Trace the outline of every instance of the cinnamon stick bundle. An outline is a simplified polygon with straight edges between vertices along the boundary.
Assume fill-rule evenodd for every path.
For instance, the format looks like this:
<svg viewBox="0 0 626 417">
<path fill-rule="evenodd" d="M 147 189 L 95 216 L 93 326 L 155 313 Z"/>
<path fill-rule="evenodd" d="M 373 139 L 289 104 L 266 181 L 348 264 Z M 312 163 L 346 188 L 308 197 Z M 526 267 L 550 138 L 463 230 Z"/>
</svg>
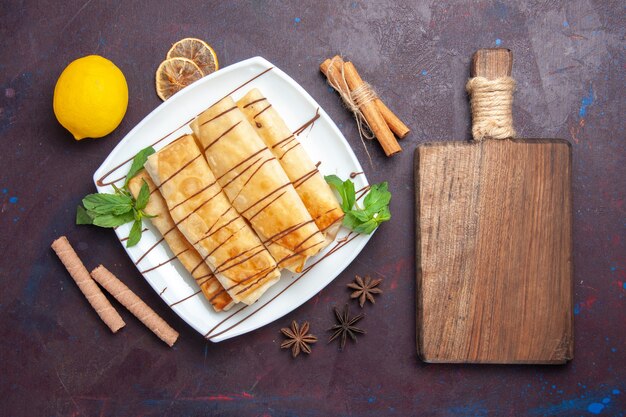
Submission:
<svg viewBox="0 0 626 417">
<path fill-rule="evenodd" d="M 370 129 L 381 145 L 387 156 L 390 156 L 402 150 L 395 137 L 394 132 L 399 138 L 403 138 L 411 131 L 378 97 L 372 94 L 371 99 L 357 104 Z M 331 59 L 326 59 L 320 66 L 320 70 L 328 78 L 329 82 L 334 88 L 340 92 L 345 102 L 345 97 L 349 97 L 356 92 L 358 92 L 367 87 L 354 66 L 351 62 L 345 62 L 340 56 L 336 55 Z"/>
</svg>

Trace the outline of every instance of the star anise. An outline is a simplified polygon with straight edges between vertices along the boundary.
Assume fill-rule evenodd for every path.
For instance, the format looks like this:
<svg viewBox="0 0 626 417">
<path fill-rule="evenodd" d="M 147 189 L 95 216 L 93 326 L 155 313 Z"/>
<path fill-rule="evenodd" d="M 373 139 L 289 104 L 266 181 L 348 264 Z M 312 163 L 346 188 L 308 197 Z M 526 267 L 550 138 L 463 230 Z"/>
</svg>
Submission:
<svg viewBox="0 0 626 417">
<path fill-rule="evenodd" d="M 305 321 L 300 328 L 297 321 L 293 320 L 290 328 L 281 328 L 281 332 L 288 338 L 281 343 L 281 348 L 286 349 L 291 348 L 293 358 L 297 357 L 300 352 L 311 353 L 311 349 L 309 345 L 310 344 L 317 342 L 317 338 L 313 335 L 308 333 L 309 329 L 309 323 Z"/>
<path fill-rule="evenodd" d="M 354 325 L 366 315 L 361 313 L 351 318 L 349 315 L 349 307 L 346 303 L 342 312 L 341 313 L 337 307 L 334 308 L 334 313 L 338 323 L 328 330 L 334 332 L 328 341 L 329 343 L 339 337 L 340 337 L 340 350 L 344 349 L 348 335 L 353 341 L 357 342 L 356 334 L 365 334 L 365 331 Z"/>
<path fill-rule="evenodd" d="M 354 299 L 358 297 L 360 306 L 362 309 L 367 299 L 373 304 L 375 303 L 374 294 L 379 294 L 383 293 L 382 289 L 376 287 L 382 282 L 382 279 L 374 279 L 372 280 L 370 276 L 365 276 L 365 280 L 358 275 L 355 276 L 355 281 L 346 285 L 350 288 L 356 290 L 351 293 L 350 298 Z"/>
</svg>

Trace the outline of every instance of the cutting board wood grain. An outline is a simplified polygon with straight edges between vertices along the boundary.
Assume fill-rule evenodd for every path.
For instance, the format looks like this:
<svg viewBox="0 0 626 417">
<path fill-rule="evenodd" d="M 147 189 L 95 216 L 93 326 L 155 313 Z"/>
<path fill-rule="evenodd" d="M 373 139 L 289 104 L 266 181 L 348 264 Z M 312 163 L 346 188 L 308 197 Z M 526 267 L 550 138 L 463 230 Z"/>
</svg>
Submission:
<svg viewBox="0 0 626 417">
<path fill-rule="evenodd" d="M 478 142 L 444 142 L 419 145 L 415 154 L 417 295 L 417 343 L 419 356 L 426 362 L 455 363 L 530 363 L 559 364 L 573 358 L 573 302 L 571 216 L 571 146 L 567 141 L 558 139 L 488 139 Z M 471 75 L 492 78 L 511 75 L 512 53 L 505 49 L 478 50 L 473 59 Z"/>
</svg>

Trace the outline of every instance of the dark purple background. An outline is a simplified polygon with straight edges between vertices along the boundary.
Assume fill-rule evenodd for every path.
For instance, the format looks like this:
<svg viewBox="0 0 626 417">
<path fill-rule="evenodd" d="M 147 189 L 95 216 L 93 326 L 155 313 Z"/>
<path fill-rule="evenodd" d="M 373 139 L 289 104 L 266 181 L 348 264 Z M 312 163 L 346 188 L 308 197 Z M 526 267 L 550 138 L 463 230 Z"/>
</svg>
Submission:
<svg viewBox="0 0 626 417">
<path fill-rule="evenodd" d="M 220 415 L 225 416 L 443 415 L 462 416 L 625 415 L 626 402 L 626 260 L 625 49 L 625 8 L 621 1 L 535 1 L 511 4 L 484 2 L 327 1 L 298 4 L 289 2 L 119 1 L 3 1 L 0 5 L 0 232 L 0 416 L 158 416 Z M 94 190 L 91 175 L 122 137 L 160 103 L 154 91 L 154 72 L 173 41 L 192 35 L 212 43 L 223 66 L 260 54 L 291 75 L 329 112 L 353 147 L 372 182 L 388 180 L 393 194 L 391 223 L 383 225 L 359 257 L 320 294 L 288 316 L 250 334 L 218 344 L 207 343 L 169 309 L 143 280 L 111 231 L 74 225 L 75 208 L 82 196 Z M 427 141 L 468 139 L 470 122 L 464 86 L 472 53 L 479 47 L 511 47 L 518 86 L 514 111 L 519 137 L 561 137 L 572 141 L 574 160 L 575 361 L 565 366 L 467 366 L 422 364 L 415 354 L 414 247 L 412 156 L 416 145 Z M 114 61 L 126 75 L 130 91 L 129 110 L 120 127 L 107 138 L 77 142 L 56 122 L 51 106 L 55 79 L 70 61 L 93 52 Z M 67 235 L 89 269 L 103 262 L 181 333 L 180 341 L 171 350 L 121 308 L 128 327 L 114 336 L 99 320 L 48 246 L 58 235 Z M 344 53 L 414 131 L 402 142 L 404 152 L 387 160 L 376 143 L 368 143 L 374 166 L 369 166 L 354 123 L 318 71 L 320 61 L 337 53 Z M 342 352 L 325 343 L 332 320 L 331 309 L 349 298 L 345 286 L 357 273 L 384 277 L 384 294 L 361 323 L 368 333 Z M 308 320 L 320 340 L 309 357 L 290 358 L 288 351 L 280 351 L 281 329 L 293 320 Z"/>
</svg>

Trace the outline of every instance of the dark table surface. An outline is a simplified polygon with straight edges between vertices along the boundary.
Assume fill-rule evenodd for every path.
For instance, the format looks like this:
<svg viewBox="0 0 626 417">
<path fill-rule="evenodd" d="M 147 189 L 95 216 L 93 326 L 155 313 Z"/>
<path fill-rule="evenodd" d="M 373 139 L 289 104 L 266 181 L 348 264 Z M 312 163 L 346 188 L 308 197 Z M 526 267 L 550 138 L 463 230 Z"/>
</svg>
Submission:
<svg viewBox="0 0 626 417">
<path fill-rule="evenodd" d="M 0 277 L 0 416 L 155 416 L 159 415 L 312 416 L 352 415 L 559 416 L 593 415 L 620 416 L 626 414 L 626 279 L 625 22 L 623 1 L 442 2 L 332 1 L 301 3 L 290 2 L 118 1 L 8 1 L 0 3 L 0 190 Z M 358 258 L 315 298 L 276 322 L 254 332 L 217 344 L 207 342 L 168 308 L 142 278 L 111 231 L 74 224 L 75 207 L 84 195 L 95 190 L 90 176 L 127 132 L 160 103 L 154 91 L 154 71 L 173 42 L 187 36 L 201 37 L 215 47 L 223 66 L 260 54 L 292 76 L 326 109 L 353 147 L 371 182 L 390 181 L 393 221 L 382 226 Z M 415 346 L 415 288 L 412 156 L 417 144 L 437 140 L 469 139 L 469 108 L 464 90 L 471 54 L 479 47 L 507 46 L 515 53 L 513 74 L 518 83 L 514 112 L 519 137 L 563 137 L 573 144 L 575 324 L 575 360 L 565 366 L 491 366 L 429 365 L 418 361 Z M 130 95 L 128 111 L 120 127 L 106 138 L 76 142 L 56 121 L 51 107 L 54 83 L 65 66 L 79 56 L 96 53 L 109 58 L 121 68 L 127 78 Z M 182 334 L 171 350 L 125 311 L 121 311 L 128 326 L 115 336 L 101 323 L 48 245 L 65 233 L 89 269 L 103 262 Z M 352 119 L 318 71 L 320 61 L 337 53 L 345 54 L 414 131 L 402 143 L 405 152 L 387 159 L 376 143 L 368 143 L 374 166 L 369 165 Z M 332 319 L 332 307 L 346 302 L 346 285 L 357 273 L 383 277 L 384 292 L 362 323 L 368 333 L 342 352 L 325 342 Z M 294 320 L 308 320 L 320 340 L 309 357 L 293 359 L 278 347 L 282 339 L 279 329 Z"/>
</svg>

